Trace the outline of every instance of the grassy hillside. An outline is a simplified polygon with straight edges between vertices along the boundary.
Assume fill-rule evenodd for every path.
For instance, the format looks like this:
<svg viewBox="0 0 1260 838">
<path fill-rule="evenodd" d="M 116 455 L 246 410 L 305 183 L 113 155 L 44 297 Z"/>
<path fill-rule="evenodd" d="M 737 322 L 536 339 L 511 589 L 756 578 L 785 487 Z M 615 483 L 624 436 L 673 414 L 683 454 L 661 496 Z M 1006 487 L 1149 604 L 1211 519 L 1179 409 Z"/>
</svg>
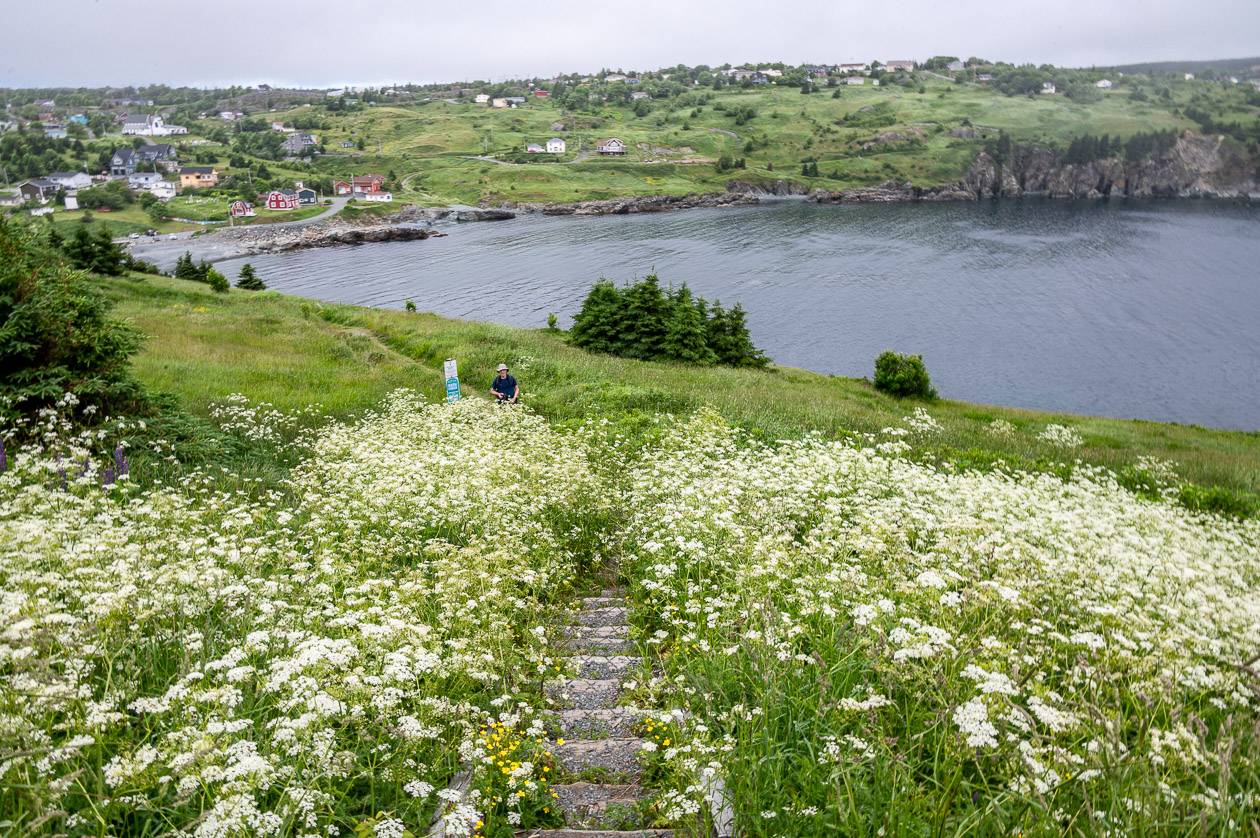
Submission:
<svg viewBox="0 0 1260 838">
<path fill-rule="evenodd" d="M 487 389 L 495 363 L 507 361 L 521 381 L 526 402 L 555 423 L 602 416 L 632 425 L 661 412 L 684 414 L 709 403 L 732 423 L 771 437 L 870 435 L 870 441 L 884 440 L 882 429 L 902 424 L 916 406 L 876 392 L 867 382 L 786 368 L 763 371 L 689 367 L 594 355 L 569 347 L 560 334 L 445 319 L 432 315 L 324 304 L 270 292 L 214 295 L 201 285 L 166 278 L 138 276 L 105 284 L 121 315 L 150 337 L 135 364 L 141 379 L 153 389 L 175 394 L 188 411 L 204 415 L 209 402 L 237 392 L 288 410 L 319 402 L 335 414 L 369 408 L 395 387 L 412 387 L 438 399 L 442 393 L 441 362 L 457 357 L 466 394 Z M 943 400 L 926 406 L 942 430 L 915 442 L 922 455 L 986 468 L 998 461 L 1040 469 L 1063 470 L 1053 464 L 1078 458 L 1125 474 L 1134 485 L 1144 485 L 1139 463 L 1149 456 L 1172 462 L 1183 479 L 1198 485 L 1186 501 L 1242 509 L 1260 493 L 1260 434 L 1147 422 L 1063 415 Z M 1085 439 L 1082 448 L 1064 450 L 1038 437 L 1049 423 L 1070 426 Z M 1007 431 L 992 426 L 999 418 L 1014 427 Z"/>
<path fill-rule="evenodd" d="M 986 139 L 1004 130 L 1017 140 L 1041 140 L 1062 146 L 1083 133 L 1126 137 L 1141 131 L 1196 128 L 1180 111 L 1191 105 L 1220 118 L 1254 125 L 1260 113 L 1247 87 L 1205 82 L 1161 81 L 1160 96 L 1124 81 L 1087 104 L 1062 96 L 1007 96 L 982 84 L 959 84 L 926 74 L 918 86 L 838 86 L 804 96 L 794 87 L 708 90 L 709 102 L 697 108 L 674 100 L 651 100 L 651 111 L 639 117 L 632 108 L 606 104 L 595 113 L 568 114 L 549 99 L 531 99 L 520 108 L 496 110 L 482 105 L 438 101 L 402 106 L 382 105 L 330 117 L 322 138 L 331 150 L 345 141 L 363 142 L 364 150 L 320 157 L 316 167 L 328 173 L 394 171 L 404 198 L 426 204 L 486 201 L 562 201 L 644 194 L 720 191 L 729 179 L 789 179 L 810 187 L 842 188 L 899 179 L 926 186 L 955 181 Z M 628 143 L 631 152 L 622 159 L 599 159 L 592 150 L 596 140 L 614 135 Z M 566 155 L 522 155 L 526 142 L 542 142 L 555 134 L 567 139 Z M 747 168 L 720 173 L 715 165 L 722 156 L 745 159 Z M 800 163 L 808 158 L 819 162 L 819 177 L 802 177 Z M 311 116 L 311 108 L 300 108 L 282 117 Z M 880 142 L 878 135 L 892 132 L 904 139 Z"/>
</svg>

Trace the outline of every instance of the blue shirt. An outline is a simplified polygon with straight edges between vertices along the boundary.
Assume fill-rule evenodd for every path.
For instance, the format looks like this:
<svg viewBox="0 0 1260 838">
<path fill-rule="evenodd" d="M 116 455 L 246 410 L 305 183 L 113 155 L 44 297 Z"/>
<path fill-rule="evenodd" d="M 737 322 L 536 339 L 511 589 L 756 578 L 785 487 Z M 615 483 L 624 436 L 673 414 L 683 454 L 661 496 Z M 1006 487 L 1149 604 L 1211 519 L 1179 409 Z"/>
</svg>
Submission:
<svg viewBox="0 0 1260 838">
<path fill-rule="evenodd" d="M 517 387 L 517 383 L 515 378 L 509 374 L 502 378 L 496 375 L 493 379 L 491 389 L 495 392 L 501 394 L 508 399 L 512 398 L 516 391 Z"/>
</svg>

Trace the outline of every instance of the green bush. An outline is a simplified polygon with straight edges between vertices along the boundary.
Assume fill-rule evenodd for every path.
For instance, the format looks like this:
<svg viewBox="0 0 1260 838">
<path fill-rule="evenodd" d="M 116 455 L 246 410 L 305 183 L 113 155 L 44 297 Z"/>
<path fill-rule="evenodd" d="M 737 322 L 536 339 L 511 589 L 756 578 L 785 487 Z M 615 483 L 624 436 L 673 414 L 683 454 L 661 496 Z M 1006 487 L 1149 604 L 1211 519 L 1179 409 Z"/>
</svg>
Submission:
<svg viewBox="0 0 1260 838">
<path fill-rule="evenodd" d="M 930 378 L 922 357 L 918 355 L 905 355 L 888 350 L 880 354 L 875 361 L 874 387 L 879 390 L 898 397 L 912 397 L 934 399 L 938 396 L 930 382 Z"/>
<path fill-rule="evenodd" d="M 10 414 L 28 414 L 52 403 L 64 393 L 72 392 L 79 397 L 81 407 L 92 405 L 107 411 L 132 406 L 139 401 L 142 391 L 130 375 L 129 362 L 141 342 L 139 334 L 129 326 L 108 317 L 108 302 L 94 289 L 85 274 L 75 270 L 30 231 L 0 217 L 0 411 Z"/>
</svg>

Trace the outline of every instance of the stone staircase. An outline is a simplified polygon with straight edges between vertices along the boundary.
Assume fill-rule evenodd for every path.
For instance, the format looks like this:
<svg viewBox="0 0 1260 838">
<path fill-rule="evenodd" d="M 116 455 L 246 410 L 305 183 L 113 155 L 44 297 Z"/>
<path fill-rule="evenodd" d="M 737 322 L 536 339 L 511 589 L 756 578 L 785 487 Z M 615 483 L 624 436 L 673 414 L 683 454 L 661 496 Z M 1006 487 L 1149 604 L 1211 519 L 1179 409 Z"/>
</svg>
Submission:
<svg viewBox="0 0 1260 838">
<path fill-rule="evenodd" d="M 572 656 L 574 676 L 544 688 L 556 708 L 557 733 L 550 747 L 559 777 L 569 781 L 552 785 L 565 822 L 563 827 L 518 830 L 515 838 L 685 838 L 696 838 L 697 832 L 649 828 L 651 793 L 643 788 L 639 754 L 644 743 L 635 733 L 636 724 L 647 715 L 644 710 L 620 704 L 623 683 L 643 665 L 630 638 L 626 601 L 622 589 L 611 588 L 596 596 L 583 598 L 575 623 L 566 628 L 565 642 Z M 705 838 L 734 838 L 734 816 L 722 782 L 715 778 L 704 787 L 713 828 Z M 471 775 L 466 769 L 452 783 L 451 789 L 466 795 Z M 428 838 L 449 838 L 440 818 L 436 817 Z"/>
</svg>

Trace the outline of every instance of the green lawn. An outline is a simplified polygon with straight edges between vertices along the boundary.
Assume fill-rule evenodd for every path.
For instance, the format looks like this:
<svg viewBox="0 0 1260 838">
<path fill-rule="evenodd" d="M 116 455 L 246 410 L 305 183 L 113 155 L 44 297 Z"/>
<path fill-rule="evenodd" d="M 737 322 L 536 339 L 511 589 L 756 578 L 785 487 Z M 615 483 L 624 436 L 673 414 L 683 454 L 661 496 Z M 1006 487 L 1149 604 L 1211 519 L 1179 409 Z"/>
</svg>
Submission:
<svg viewBox="0 0 1260 838">
<path fill-rule="evenodd" d="M 457 357 L 466 392 L 486 389 L 496 363 L 506 360 L 521 381 L 526 402 L 554 421 L 565 422 L 601 416 L 627 422 L 664 412 L 686 413 L 708 402 L 733 422 L 778 438 L 817 432 L 830 436 L 873 432 L 898 423 L 917 406 L 879 394 L 864 380 L 828 376 L 792 368 L 757 371 L 638 362 L 587 353 L 568 346 L 561 335 L 420 314 L 324 304 L 271 292 L 215 295 L 199 284 L 157 277 L 102 281 L 119 306 L 117 311 L 150 337 L 135 364 L 141 379 L 153 389 L 175 394 L 189 412 L 204 413 L 209 401 L 237 392 L 290 409 L 318 402 L 337 414 L 369 407 L 395 387 L 413 387 L 436 399 L 442 394 L 442 359 Z M 1146 455 L 1171 460 L 1187 480 L 1247 499 L 1260 492 L 1260 434 L 1170 424 L 1055 414 L 943 400 L 927 406 L 945 430 L 923 448 L 929 455 L 984 468 L 999 460 L 1040 469 L 1073 457 L 1121 471 Z M 1067 454 L 1036 438 L 1047 423 L 1068 424 L 1086 439 L 1083 447 Z M 987 426 L 1000 417 L 1017 427 L 1013 436 L 996 436 Z"/>
</svg>

